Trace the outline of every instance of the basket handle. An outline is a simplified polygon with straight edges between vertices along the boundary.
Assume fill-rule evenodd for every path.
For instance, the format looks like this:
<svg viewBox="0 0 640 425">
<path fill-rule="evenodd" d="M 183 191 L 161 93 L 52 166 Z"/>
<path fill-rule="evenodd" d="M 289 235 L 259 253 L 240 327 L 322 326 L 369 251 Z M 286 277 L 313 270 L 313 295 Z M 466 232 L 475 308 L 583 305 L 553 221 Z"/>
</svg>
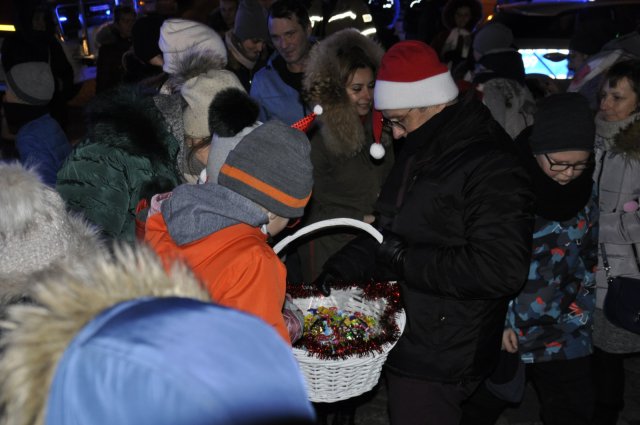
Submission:
<svg viewBox="0 0 640 425">
<path fill-rule="evenodd" d="M 383 241 L 383 235 L 371 225 L 359 220 L 348 218 L 334 218 L 317 222 L 306 226 L 300 229 L 293 234 L 284 238 L 273 247 L 274 252 L 277 254 L 290 243 L 298 238 L 318 230 L 331 227 L 345 226 L 358 228 L 368 233 L 380 243 Z"/>
</svg>

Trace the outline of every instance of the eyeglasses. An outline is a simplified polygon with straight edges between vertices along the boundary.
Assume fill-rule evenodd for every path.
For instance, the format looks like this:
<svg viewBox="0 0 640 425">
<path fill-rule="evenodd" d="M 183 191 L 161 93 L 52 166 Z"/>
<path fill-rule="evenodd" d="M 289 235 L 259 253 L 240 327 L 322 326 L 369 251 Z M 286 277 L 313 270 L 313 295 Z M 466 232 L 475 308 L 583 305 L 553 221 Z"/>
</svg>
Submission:
<svg viewBox="0 0 640 425">
<path fill-rule="evenodd" d="M 410 108 L 404 116 L 396 120 L 391 120 L 384 117 L 383 116 L 382 122 L 383 120 L 383 125 L 390 127 L 391 129 L 395 128 L 403 132 L 406 132 L 407 130 L 404 124 L 402 123 L 413 109 L 414 108 Z"/>
<path fill-rule="evenodd" d="M 549 163 L 550 170 L 555 171 L 565 171 L 570 168 L 573 168 L 573 170 L 584 170 L 590 167 L 593 163 L 593 159 L 590 159 L 585 162 L 581 162 L 572 164 L 559 163 L 555 162 L 549 157 L 547 153 L 543 154 Z"/>
</svg>

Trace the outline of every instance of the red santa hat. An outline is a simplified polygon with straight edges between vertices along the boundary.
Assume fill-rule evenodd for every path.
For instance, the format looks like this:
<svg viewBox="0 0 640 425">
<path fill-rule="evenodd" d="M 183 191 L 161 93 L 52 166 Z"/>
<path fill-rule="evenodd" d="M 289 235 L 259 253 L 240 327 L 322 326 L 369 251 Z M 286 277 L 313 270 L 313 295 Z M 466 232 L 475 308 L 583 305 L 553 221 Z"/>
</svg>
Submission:
<svg viewBox="0 0 640 425">
<path fill-rule="evenodd" d="M 458 94 L 458 89 L 446 65 L 441 63 L 436 52 L 428 45 L 422 42 L 413 40 L 396 43 L 383 56 L 377 76 L 374 92 L 375 108 L 379 110 L 402 109 L 431 106 L 446 103 L 456 98 Z"/>
</svg>

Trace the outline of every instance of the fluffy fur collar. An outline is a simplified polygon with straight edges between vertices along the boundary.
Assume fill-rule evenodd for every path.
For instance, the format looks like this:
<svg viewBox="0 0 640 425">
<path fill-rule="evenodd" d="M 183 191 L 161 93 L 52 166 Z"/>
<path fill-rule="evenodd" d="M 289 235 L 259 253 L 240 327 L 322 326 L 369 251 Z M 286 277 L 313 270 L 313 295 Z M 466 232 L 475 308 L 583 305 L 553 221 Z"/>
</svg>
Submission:
<svg viewBox="0 0 640 425">
<path fill-rule="evenodd" d="M 626 155 L 631 159 L 640 160 L 640 113 L 634 114 L 622 120 L 613 122 L 602 120 L 602 113 L 598 113 L 595 118 L 596 130 L 596 136 L 595 145 L 597 149 L 609 151 Z"/>
<path fill-rule="evenodd" d="M 338 55 L 339 50 L 346 50 L 353 46 L 361 48 L 372 60 L 374 64 L 379 64 L 383 53 L 381 47 L 354 30 L 350 29 L 338 32 L 313 46 L 307 64 L 303 84 L 304 95 L 310 105 L 320 104 L 324 111 L 318 120 L 323 141 L 329 151 L 338 156 L 353 156 L 368 144 L 360 118 L 355 110 L 351 105 L 343 81 L 340 81 Z"/>
<path fill-rule="evenodd" d="M 208 301 L 209 297 L 184 265 L 175 265 L 169 276 L 156 256 L 149 249 L 141 247 L 136 250 L 125 245 L 115 249 L 115 260 L 102 255 L 80 268 L 68 266 L 37 282 L 38 286 L 34 292 L 35 305 L 18 305 L 9 309 L 9 320 L 2 324 L 7 333 L 2 338 L 3 357 L 0 361 L 0 400 L 2 404 L 2 423 L 16 425 L 43 425 L 48 390 L 53 379 L 57 364 L 67 346 L 83 326 L 103 310 L 123 301 L 148 296 L 163 297 L 178 296 Z"/>
<path fill-rule="evenodd" d="M 614 145 L 612 149 L 614 152 L 618 152 L 624 154 L 631 159 L 638 161 L 640 161 L 640 119 L 637 118 L 630 124 L 621 130 L 615 137 Z"/>
<path fill-rule="evenodd" d="M 165 140 L 168 135 L 167 129 L 159 111 L 154 103 L 152 93 L 142 88 L 134 86 L 123 86 L 95 97 L 87 108 L 86 114 L 88 123 L 88 138 L 90 142 L 108 145 L 125 151 L 132 155 L 148 157 L 153 160 L 169 161 L 170 154 Z"/>
<path fill-rule="evenodd" d="M 226 59 L 220 56 L 213 56 L 207 52 L 202 52 L 195 50 L 181 56 L 180 61 L 176 64 L 177 68 L 175 74 L 171 75 L 165 84 L 169 87 L 172 93 L 179 91 L 182 86 L 187 81 L 199 75 L 206 73 L 210 70 L 218 70 L 225 69 Z"/>
</svg>

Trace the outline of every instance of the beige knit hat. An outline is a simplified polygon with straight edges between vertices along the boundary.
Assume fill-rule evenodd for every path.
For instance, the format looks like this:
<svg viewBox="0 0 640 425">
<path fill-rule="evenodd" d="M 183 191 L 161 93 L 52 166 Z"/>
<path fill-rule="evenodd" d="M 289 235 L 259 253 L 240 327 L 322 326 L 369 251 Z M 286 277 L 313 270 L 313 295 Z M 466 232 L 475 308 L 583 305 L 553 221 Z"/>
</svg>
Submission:
<svg viewBox="0 0 640 425">
<path fill-rule="evenodd" d="M 208 70 L 210 71 L 187 80 L 181 88 L 181 93 L 187 104 L 183 112 L 183 119 L 185 135 L 195 138 L 205 138 L 211 136 L 209 125 L 209 115 L 208 117 L 209 106 L 217 94 L 226 89 L 233 88 L 240 90 L 245 93 L 243 86 L 234 73 L 226 70 Z"/>
</svg>

